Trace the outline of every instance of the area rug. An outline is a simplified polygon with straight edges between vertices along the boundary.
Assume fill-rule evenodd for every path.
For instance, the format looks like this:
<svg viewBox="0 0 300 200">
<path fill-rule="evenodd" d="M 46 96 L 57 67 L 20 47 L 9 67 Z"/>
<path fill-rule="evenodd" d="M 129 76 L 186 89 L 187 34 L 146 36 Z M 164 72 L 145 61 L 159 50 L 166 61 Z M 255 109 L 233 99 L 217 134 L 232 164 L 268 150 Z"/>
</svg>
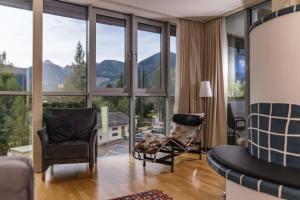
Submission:
<svg viewBox="0 0 300 200">
<path fill-rule="evenodd" d="M 173 200 L 173 198 L 168 196 L 168 195 L 163 193 L 162 191 L 156 190 L 150 190 L 152 191 L 148 191 L 131 195 L 117 198 L 110 200 Z"/>
</svg>

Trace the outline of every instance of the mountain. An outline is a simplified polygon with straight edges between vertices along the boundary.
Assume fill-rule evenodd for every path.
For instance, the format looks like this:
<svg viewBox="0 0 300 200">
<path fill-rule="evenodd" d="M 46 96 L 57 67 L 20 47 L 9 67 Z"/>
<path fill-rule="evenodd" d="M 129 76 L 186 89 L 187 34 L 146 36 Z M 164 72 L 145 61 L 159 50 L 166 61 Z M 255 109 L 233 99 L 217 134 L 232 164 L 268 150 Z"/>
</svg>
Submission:
<svg viewBox="0 0 300 200">
<path fill-rule="evenodd" d="M 123 62 L 112 60 L 105 60 L 100 63 L 97 63 L 96 66 L 96 75 L 99 76 L 110 78 L 119 78 L 120 74 L 123 74 L 125 70 L 125 65 Z"/>
<path fill-rule="evenodd" d="M 158 72 L 159 74 L 162 66 L 161 61 L 161 53 L 157 53 L 149 57 L 138 63 L 138 86 L 142 88 L 149 88 L 153 87 L 154 83 L 155 85 L 159 79 Z M 169 69 L 171 69 L 175 70 L 176 56 L 176 54 L 171 52 L 169 56 Z"/>
<path fill-rule="evenodd" d="M 125 67 L 125 63 L 120 61 L 112 60 L 105 60 L 99 63 L 96 63 L 96 83 L 98 87 L 106 87 L 108 84 L 114 87 L 123 74 L 124 76 Z M 73 65 L 68 65 L 64 67 L 55 64 L 49 60 L 45 60 L 43 63 L 43 91 L 55 91 L 58 87 L 64 83 L 66 79 L 70 76 L 73 71 Z M 155 74 L 158 67 L 160 63 L 160 52 L 149 57 L 138 63 L 138 67 L 137 71 L 140 77 L 144 76 L 144 86 L 150 86 L 155 78 Z M 30 87 L 32 85 L 28 83 L 30 83 L 32 79 L 32 67 L 27 68 L 13 67 L 13 71 L 19 84 L 25 89 Z M 176 54 L 172 53 L 170 55 L 170 68 L 175 69 Z M 124 79 L 126 77 L 122 77 Z"/>
<path fill-rule="evenodd" d="M 49 60 L 45 60 L 43 63 L 43 87 L 44 91 L 52 91 L 57 89 L 59 85 L 63 84 L 66 79 L 70 74 L 71 73 L 67 71 L 68 69 L 69 68 L 64 68 L 60 66 L 55 64 Z"/>
<path fill-rule="evenodd" d="M 116 86 L 117 82 L 121 77 L 123 74 L 124 76 L 125 67 L 125 63 L 123 62 L 118 61 L 114 60 L 105 60 L 101 62 L 96 64 L 96 86 L 102 88 L 108 86 L 106 85 Z"/>
</svg>

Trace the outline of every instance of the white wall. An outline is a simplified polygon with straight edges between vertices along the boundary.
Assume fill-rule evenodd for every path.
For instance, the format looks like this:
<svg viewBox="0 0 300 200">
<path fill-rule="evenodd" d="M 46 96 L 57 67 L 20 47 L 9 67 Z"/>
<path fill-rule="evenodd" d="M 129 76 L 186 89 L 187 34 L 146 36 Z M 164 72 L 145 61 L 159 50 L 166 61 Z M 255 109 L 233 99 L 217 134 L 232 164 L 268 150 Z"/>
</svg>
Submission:
<svg viewBox="0 0 300 200">
<path fill-rule="evenodd" d="M 275 18 L 253 29 L 250 34 L 250 103 L 261 102 L 279 102 L 300 104 L 300 22 L 300 12 L 290 14 Z"/>
</svg>

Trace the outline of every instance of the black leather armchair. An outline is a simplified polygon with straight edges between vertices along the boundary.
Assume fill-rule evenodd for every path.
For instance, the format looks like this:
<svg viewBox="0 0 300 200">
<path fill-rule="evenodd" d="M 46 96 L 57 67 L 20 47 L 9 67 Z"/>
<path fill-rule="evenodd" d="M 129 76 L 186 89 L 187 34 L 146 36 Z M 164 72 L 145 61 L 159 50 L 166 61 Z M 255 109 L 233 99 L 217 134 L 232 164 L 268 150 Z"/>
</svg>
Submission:
<svg viewBox="0 0 300 200">
<path fill-rule="evenodd" d="M 45 173 L 47 169 L 51 166 L 55 164 L 78 163 L 89 163 L 90 170 L 92 170 L 97 162 L 97 122 L 98 122 L 96 109 L 91 108 L 85 109 L 51 109 L 49 112 L 49 118 L 54 117 L 59 120 L 68 118 L 74 122 L 74 132 L 75 136 L 68 141 L 60 142 L 59 143 L 51 141 L 51 135 L 53 138 L 53 133 L 49 133 L 49 128 L 45 127 L 38 131 L 38 134 L 41 141 L 42 153 L 42 180 L 45 181 Z"/>
</svg>

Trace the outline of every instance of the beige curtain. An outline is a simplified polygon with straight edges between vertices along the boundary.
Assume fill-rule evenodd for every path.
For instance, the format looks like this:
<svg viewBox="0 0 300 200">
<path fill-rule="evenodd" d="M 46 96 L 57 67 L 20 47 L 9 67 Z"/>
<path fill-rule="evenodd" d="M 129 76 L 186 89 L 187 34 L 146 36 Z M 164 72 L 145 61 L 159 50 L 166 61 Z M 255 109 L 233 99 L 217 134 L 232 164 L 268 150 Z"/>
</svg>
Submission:
<svg viewBox="0 0 300 200">
<path fill-rule="evenodd" d="M 180 20 L 179 27 L 179 41 L 178 39 L 179 46 L 177 56 L 176 84 L 176 109 L 177 113 L 195 113 L 201 111 L 201 103 L 199 97 L 199 89 L 201 80 L 201 72 L 204 61 L 203 57 L 204 53 L 203 48 L 204 25 L 200 23 L 186 20 Z"/>
<path fill-rule="evenodd" d="M 218 19 L 208 23 L 203 24 L 186 20 L 180 20 L 179 30 L 179 41 L 180 47 L 178 52 L 177 81 L 176 103 L 177 113 L 194 113 L 205 112 L 207 121 L 204 130 L 205 146 L 209 148 L 217 145 L 226 144 L 227 140 L 226 129 L 226 112 L 224 92 L 223 61 L 222 55 L 224 42 L 222 42 L 222 34 L 223 32 L 222 19 Z M 213 98 L 199 98 L 199 88 L 202 80 L 210 81 L 213 94 Z"/>
</svg>

